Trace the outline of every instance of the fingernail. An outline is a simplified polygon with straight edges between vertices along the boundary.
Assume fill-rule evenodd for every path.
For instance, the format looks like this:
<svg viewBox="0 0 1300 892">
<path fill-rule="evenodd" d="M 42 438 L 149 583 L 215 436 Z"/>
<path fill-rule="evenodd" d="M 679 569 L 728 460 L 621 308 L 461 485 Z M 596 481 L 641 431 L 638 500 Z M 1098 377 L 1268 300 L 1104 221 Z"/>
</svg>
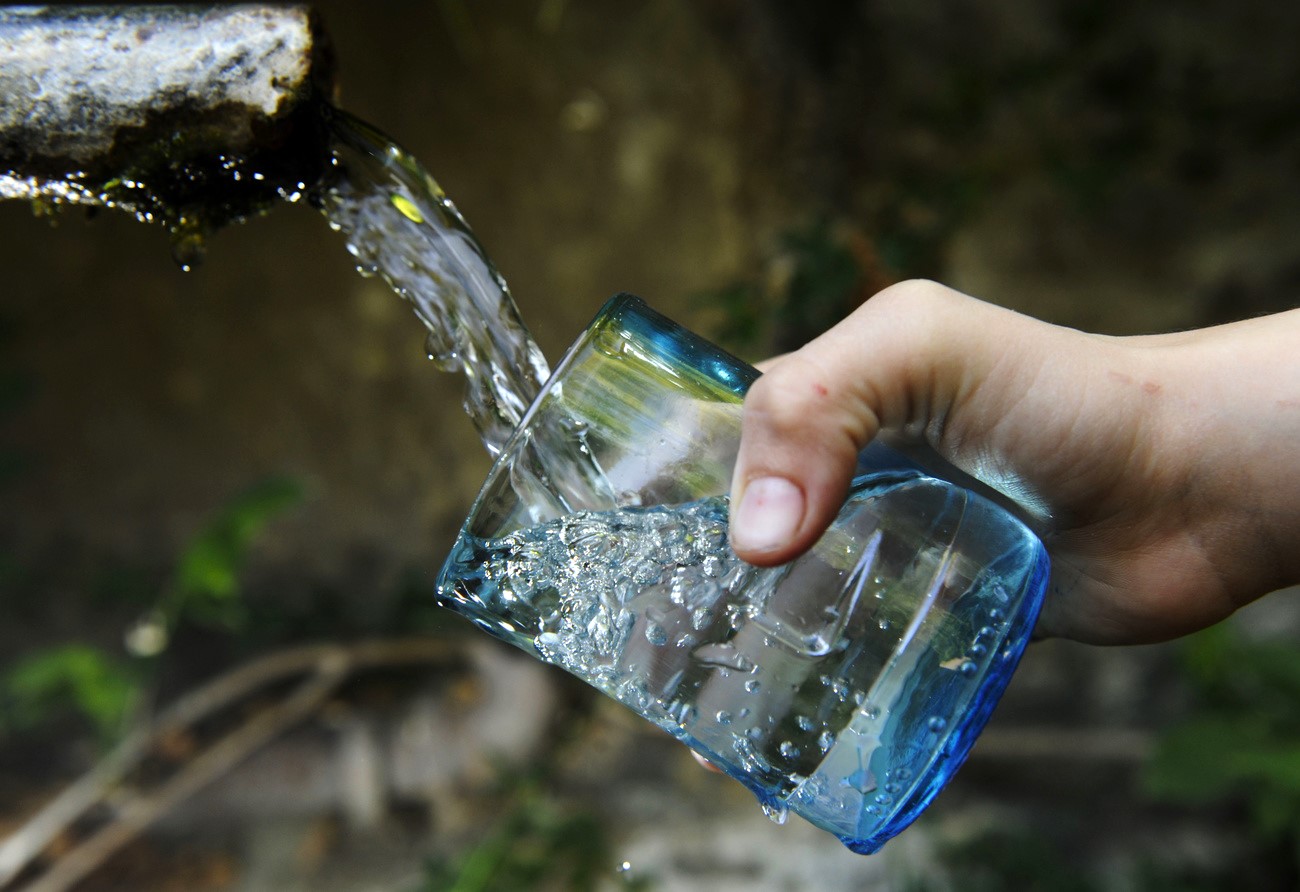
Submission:
<svg viewBox="0 0 1300 892">
<path fill-rule="evenodd" d="M 763 552 L 775 550 L 787 544 L 799 526 L 804 512 L 804 497 L 801 489 L 789 480 L 779 477 L 763 477 L 751 481 L 745 489 L 741 501 L 734 514 L 730 533 L 733 546 L 738 549 L 755 552 Z"/>
</svg>

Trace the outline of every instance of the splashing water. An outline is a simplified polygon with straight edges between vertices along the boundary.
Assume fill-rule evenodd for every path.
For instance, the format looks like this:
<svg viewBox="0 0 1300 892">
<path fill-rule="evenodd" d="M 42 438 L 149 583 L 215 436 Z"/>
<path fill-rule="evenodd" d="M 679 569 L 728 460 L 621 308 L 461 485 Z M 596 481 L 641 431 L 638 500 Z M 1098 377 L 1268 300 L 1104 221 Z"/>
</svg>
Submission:
<svg viewBox="0 0 1300 892">
<path fill-rule="evenodd" d="M 458 211 L 432 177 L 413 158 L 373 128 L 335 109 L 327 118 L 334 140 L 331 172 L 324 187 L 311 196 L 335 230 L 342 231 L 363 275 L 377 275 L 411 304 L 428 331 L 426 346 L 430 358 L 446 371 L 462 371 L 468 379 L 464 405 L 491 455 L 496 456 L 550 373 L 545 358 L 524 327 L 507 285 Z"/>
</svg>

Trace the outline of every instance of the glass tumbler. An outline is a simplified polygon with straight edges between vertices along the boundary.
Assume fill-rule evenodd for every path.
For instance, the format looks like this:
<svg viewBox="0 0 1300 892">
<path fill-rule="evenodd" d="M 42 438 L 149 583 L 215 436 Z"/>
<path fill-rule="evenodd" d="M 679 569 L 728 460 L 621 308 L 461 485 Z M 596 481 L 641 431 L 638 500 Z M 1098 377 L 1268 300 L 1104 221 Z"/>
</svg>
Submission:
<svg viewBox="0 0 1300 892">
<path fill-rule="evenodd" d="M 868 448 L 836 522 L 807 554 L 781 567 L 760 569 L 739 561 L 727 543 L 727 495 L 739 440 L 742 399 L 757 371 L 625 294 L 611 299 L 566 355 L 499 456 L 439 577 L 439 600 L 488 632 L 578 676 L 681 740 L 752 790 L 774 818 L 791 811 L 839 837 L 854 852 L 871 853 L 913 821 L 959 767 L 1007 684 L 1038 616 L 1048 572 L 1046 552 L 1036 536 L 1008 511 L 972 491 L 929 475 L 881 445 Z"/>
</svg>

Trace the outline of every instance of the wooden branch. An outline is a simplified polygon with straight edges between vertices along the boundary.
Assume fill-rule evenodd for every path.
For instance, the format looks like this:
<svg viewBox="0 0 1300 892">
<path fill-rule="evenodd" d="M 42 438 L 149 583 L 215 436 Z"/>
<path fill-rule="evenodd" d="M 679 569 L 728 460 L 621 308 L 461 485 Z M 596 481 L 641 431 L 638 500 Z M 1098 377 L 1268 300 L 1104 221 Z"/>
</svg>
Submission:
<svg viewBox="0 0 1300 892">
<path fill-rule="evenodd" d="M 284 701 L 258 715 L 218 741 L 155 792 L 132 801 L 115 820 L 69 852 L 27 891 L 68 888 L 172 807 L 295 724 L 310 716 L 351 672 L 388 666 L 444 661 L 461 652 L 461 647 L 434 639 L 391 639 L 345 644 L 320 644 L 303 646 L 272 653 L 237 668 L 176 699 L 149 727 L 131 733 L 98 764 L 58 795 L 0 845 L 0 889 L 4 887 L 32 863 L 51 842 L 115 789 L 153 750 L 158 741 L 188 727 L 276 681 L 308 672 L 314 673 Z M 57 879 L 77 870 L 74 880 Z M 67 885 L 45 885 L 52 878 Z M 74 866 L 60 873 L 70 860 Z M 333 667 L 340 667 L 337 679 Z"/>
</svg>

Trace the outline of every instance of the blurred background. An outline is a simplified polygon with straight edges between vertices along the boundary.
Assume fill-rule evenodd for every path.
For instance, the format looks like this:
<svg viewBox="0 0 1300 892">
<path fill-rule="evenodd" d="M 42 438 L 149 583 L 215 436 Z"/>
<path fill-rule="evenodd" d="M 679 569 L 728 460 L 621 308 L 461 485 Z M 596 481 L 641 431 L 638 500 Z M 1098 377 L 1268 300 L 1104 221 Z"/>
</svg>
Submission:
<svg viewBox="0 0 1300 892">
<path fill-rule="evenodd" d="M 1034 645 L 968 765 L 917 826 L 866 859 L 797 820 L 777 828 L 735 782 L 698 770 L 684 748 L 568 679 L 434 609 L 431 584 L 489 464 L 460 406 L 461 381 L 426 362 L 420 323 L 380 282 L 357 276 L 339 239 L 308 206 L 285 207 L 215 235 L 199 268 L 185 274 L 170 258 L 166 233 L 113 213 L 40 215 L 13 201 L 0 206 L 0 840 L 24 838 L 38 809 L 88 771 L 94 806 L 60 825 L 20 881 L 63 859 L 82 859 L 85 890 L 608 890 L 1285 889 L 1300 883 L 1300 655 L 1295 594 L 1272 596 L 1220 628 L 1172 645 L 1109 650 L 1051 641 Z M 889 282 L 922 275 L 1053 322 L 1111 334 L 1163 332 L 1296 307 L 1300 261 L 1300 7 L 1264 0 L 1200 3 L 1039 0 L 785 3 L 780 0 L 518 0 L 369 4 L 317 2 L 338 56 L 342 106 L 395 137 L 438 177 L 511 283 L 522 314 L 552 362 L 610 294 L 626 289 L 751 360 L 805 342 Z M 132 728 L 191 709 L 133 751 Z"/>
</svg>

